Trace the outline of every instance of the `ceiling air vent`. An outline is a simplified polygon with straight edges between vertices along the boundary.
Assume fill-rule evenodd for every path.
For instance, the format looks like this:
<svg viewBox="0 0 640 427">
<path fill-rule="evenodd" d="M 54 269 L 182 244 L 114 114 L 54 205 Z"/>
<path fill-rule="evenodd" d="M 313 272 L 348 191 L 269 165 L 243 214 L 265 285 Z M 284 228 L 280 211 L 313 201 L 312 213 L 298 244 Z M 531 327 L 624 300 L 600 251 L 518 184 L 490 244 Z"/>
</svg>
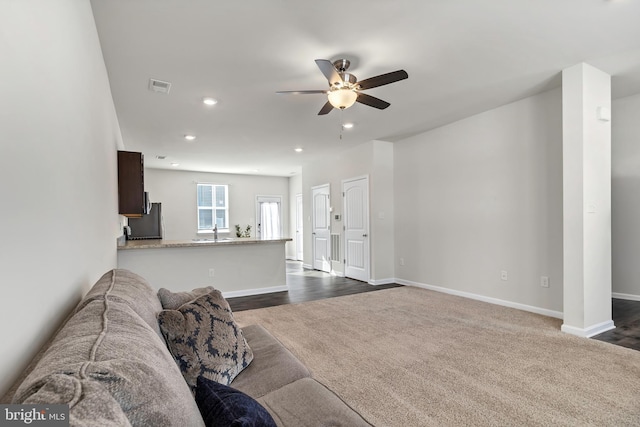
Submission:
<svg viewBox="0 0 640 427">
<path fill-rule="evenodd" d="M 171 83 L 154 79 L 150 79 L 149 82 L 149 90 L 156 92 L 165 93 L 169 93 L 170 87 L 171 87 Z"/>
</svg>

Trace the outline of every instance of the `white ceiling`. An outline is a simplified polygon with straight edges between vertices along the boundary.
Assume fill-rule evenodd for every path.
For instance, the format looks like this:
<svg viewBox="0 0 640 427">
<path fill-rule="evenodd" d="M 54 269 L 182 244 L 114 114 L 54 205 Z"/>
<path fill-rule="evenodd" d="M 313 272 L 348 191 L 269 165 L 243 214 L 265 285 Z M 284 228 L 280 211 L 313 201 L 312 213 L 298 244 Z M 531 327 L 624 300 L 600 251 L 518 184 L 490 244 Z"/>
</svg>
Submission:
<svg viewBox="0 0 640 427">
<path fill-rule="evenodd" d="M 203 0 L 91 0 L 120 125 L 127 150 L 143 151 L 147 168 L 172 168 L 171 161 L 181 164 L 176 169 L 231 173 L 290 176 L 312 159 L 374 139 L 395 141 L 560 85 L 560 70 L 584 61 L 612 75 L 614 98 L 640 93 L 640 0 L 349 0 L 343 1 L 261 0 L 227 1 Z M 313 60 L 349 58 L 352 73 L 361 79 L 400 69 L 408 71 L 409 79 L 365 92 L 392 103 L 385 111 L 358 104 L 342 112 L 335 110 L 325 116 L 316 115 L 326 101 L 325 95 L 277 95 L 275 91 L 325 89 L 329 86 Z M 150 77 L 173 83 L 169 95 L 148 91 Z M 201 102 L 206 95 L 219 99 L 218 105 L 206 108 Z M 342 122 L 355 122 L 355 127 L 340 135 Z M 197 135 L 195 142 L 185 142 L 185 133 Z M 303 147 L 303 153 L 293 152 L 296 147 Z"/>
</svg>

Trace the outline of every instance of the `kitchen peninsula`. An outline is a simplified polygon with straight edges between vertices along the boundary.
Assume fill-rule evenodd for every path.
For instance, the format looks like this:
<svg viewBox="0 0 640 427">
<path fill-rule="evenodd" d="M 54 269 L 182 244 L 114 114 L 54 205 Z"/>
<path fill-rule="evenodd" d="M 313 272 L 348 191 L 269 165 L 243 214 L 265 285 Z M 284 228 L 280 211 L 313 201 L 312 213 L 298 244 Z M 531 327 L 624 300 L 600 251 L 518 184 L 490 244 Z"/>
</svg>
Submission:
<svg viewBox="0 0 640 427">
<path fill-rule="evenodd" d="M 118 268 L 128 269 L 144 277 L 156 289 L 164 287 L 174 291 L 189 291 L 196 287 L 213 286 L 221 291 L 225 297 L 232 297 L 282 291 L 287 291 L 286 280 L 285 244 L 291 238 L 271 239 L 267 240 L 238 238 L 223 238 L 218 240 L 210 239 L 178 240 L 131 240 L 118 247 Z"/>
</svg>

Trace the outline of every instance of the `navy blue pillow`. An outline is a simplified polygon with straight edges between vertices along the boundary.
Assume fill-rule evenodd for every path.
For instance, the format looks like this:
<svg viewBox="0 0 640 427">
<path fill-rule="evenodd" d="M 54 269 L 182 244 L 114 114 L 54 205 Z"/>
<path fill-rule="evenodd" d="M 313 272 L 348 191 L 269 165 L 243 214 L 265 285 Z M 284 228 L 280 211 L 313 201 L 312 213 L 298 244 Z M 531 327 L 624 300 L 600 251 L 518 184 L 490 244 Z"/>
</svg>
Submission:
<svg viewBox="0 0 640 427">
<path fill-rule="evenodd" d="M 195 399 L 205 423 L 206 427 L 277 427 L 275 422 L 267 410 L 251 397 L 235 389 L 200 376 L 197 379 Z"/>
</svg>

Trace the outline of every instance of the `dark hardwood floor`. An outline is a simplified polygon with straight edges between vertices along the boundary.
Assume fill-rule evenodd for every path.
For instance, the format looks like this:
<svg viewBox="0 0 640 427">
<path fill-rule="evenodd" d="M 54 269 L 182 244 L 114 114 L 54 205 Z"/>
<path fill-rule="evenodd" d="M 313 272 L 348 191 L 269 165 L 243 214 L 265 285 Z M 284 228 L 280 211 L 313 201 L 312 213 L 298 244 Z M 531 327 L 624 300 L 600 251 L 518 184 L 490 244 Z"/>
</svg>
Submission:
<svg viewBox="0 0 640 427">
<path fill-rule="evenodd" d="M 373 291 L 401 286 L 396 284 L 374 286 L 364 282 L 347 278 L 334 276 L 327 273 L 314 270 L 306 270 L 302 268 L 302 263 L 297 261 L 287 261 L 286 279 L 289 291 L 242 297 L 227 298 L 232 311 L 239 311 L 309 301 Z"/>
<path fill-rule="evenodd" d="M 227 298 L 233 312 L 315 300 L 365 292 L 369 292 L 401 286 L 396 284 L 373 286 L 367 283 L 342 277 L 333 276 L 329 274 L 313 270 L 303 270 L 301 262 L 293 261 L 287 261 L 287 273 L 286 278 L 289 291 L 242 297 Z M 640 351 L 640 301 L 612 299 L 612 316 L 616 329 L 592 337 L 595 339 L 630 348 Z"/>
<path fill-rule="evenodd" d="M 634 301 L 618 299 L 613 298 L 612 301 L 612 316 L 616 328 L 593 337 L 595 339 L 630 348 L 640 351 L 640 301 Z"/>
</svg>

